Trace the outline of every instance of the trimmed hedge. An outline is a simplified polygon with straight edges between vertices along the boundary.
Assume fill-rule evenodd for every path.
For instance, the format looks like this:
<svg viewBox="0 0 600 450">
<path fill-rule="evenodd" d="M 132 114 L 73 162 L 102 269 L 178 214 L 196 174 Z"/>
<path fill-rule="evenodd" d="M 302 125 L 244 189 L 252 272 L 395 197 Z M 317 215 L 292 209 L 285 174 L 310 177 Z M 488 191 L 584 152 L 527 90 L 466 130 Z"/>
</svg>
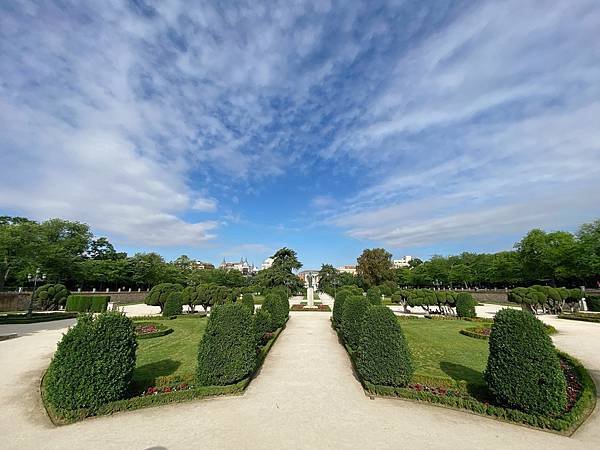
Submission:
<svg viewBox="0 0 600 450">
<path fill-rule="evenodd" d="M 271 314 L 265 308 L 259 308 L 254 317 L 254 324 L 256 340 L 257 345 L 261 345 L 264 344 L 265 338 L 272 330 L 272 321 Z"/>
<path fill-rule="evenodd" d="M 594 312 L 600 312 L 600 296 L 590 296 L 586 298 L 586 302 L 588 307 L 588 310 Z"/>
<path fill-rule="evenodd" d="M 145 299 L 145 304 L 152 306 L 159 306 L 162 313 L 165 303 L 171 292 L 180 292 L 183 290 L 183 286 L 181 284 L 173 283 L 161 283 L 153 287 L 148 294 Z"/>
<path fill-rule="evenodd" d="M 469 293 L 461 292 L 456 297 L 456 308 L 457 316 L 463 318 L 472 318 L 476 317 L 476 311 L 475 307 L 477 303 L 474 299 Z"/>
<path fill-rule="evenodd" d="M 558 315 L 558 318 L 563 319 L 575 320 L 580 321 L 595 323 L 600 323 L 600 314 L 594 313 L 579 312 L 577 313 L 562 313 Z"/>
<path fill-rule="evenodd" d="M 116 313 L 104 313 L 94 318 L 90 315 L 82 315 L 76 324 L 62 338 L 46 374 L 47 388 L 47 400 L 56 408 L 70 410 L 84 408 L 94 411 L 104 404 L 124 398 L 130 385 L 135 367 L 137 343 L 133 322 L 122 314 Z"/>
<path fill-rule="evenodd" d="M 215 385 L 220 386 L 233 384 L 247 377 L 254 369 L 256 362 L 256 339 L 254 325 L 250 311 L 245 306 L 238 304 L 226 304 L 214 307 L 209 317 L 205 333 L 199 345 L 198 360 L 198 381 L 200 385 L 209 386 Z"/>
<path fill-rule="evenodd" d="M 162 312 L 162 317 L 171 317 L 183 314 L 182 313 L 182 296 L 181 292 L 173 291 L 167 294 L 165 303 Z"/>
<path fill-rule="evenodd" d="M 352 295 L 351 291 L 349 289 L 345 289 L 341 288 L 336 294 L 333 307 L 332 317 L 332 321 L 335 328 L 341 327 L 341 322 L 343 310 L 343 306 L 346 299 Z"/>
<path fill-rule="evenodd" d="M 271 316 L 272 323 L 271 332 L 283 326 L 285 323 L 289 314 L 289 307 L 284 309 L 280 296 L 275 293 L 270 292 L 265 298 L 262 305 L 261 309 L 265 308 L 264 309 L 269 312 Z"/>
<path fill-rule="evenodd" d="M 363 319 L 366 312 L 370 305 L 367 299 L 362 296 L 350 296 L 344 303 L 341 325 L 342 334 L 347 345 L 349 345 L 355 352 L 359 345 L 362 329 Z"/>
<path fill-rule="evenodd" d="M 555 348 L 541 321 L 528 312 L 511 309 L 503 309 L 496 314 L 489 340 L 490 353 L 484 378 L 489 389 L 500 405 L 520 410 L 529 413 L 534 413 L 551 416 L 557 416 L 565 410 L 567 402 L 566 391 L 566 383 Z"/>
<path fill-rule="evenodd" d="M 85 295 L 71 295 L 67 298 L 66 307 L 66 311 L 89 312 L 106 312 L 109 302 L 111 297 L 106 295 L 99 295 L 95 296 Z"/>
<path fill-rule="evenodd" d="M 70 293 L 70 292 L 63 284 L 46 284 L 36 288 L 34 295 L 34 303 L 35 307 L 44 310 L 57 310 L 60 306 L 64 306 Z"/>
<path fill-rule="evenodd" d="M 359 374 L 366 380 L 375 384 L 400 387 L 408 385 L 414 372 L 410 351 L 401 327 L 393 312 L 387 306 L 374 306 L 367 309 L 363 319 L 360 343 L 357 354 L 356 365 Z"/>
<path fill-rule="evenodd" d="M 52 312 L 50 313 L 32 313 L 32 317 L 28 317 L 26 313 L 8 314 L 0 313 L 0 324 L 20 324 L 37 323 L 54 321 L 59 320 L 63 320 L 76 318 L 78 315 L 77 313 L 57 312 Z"/>
<path fill-rule="evenodd" d="M 255 313 L 254 298 L 252 294 L 250 293 L 243 293 L 241 303 L 248 308 L 251 312 L 253 314 Z"/>
</svg>

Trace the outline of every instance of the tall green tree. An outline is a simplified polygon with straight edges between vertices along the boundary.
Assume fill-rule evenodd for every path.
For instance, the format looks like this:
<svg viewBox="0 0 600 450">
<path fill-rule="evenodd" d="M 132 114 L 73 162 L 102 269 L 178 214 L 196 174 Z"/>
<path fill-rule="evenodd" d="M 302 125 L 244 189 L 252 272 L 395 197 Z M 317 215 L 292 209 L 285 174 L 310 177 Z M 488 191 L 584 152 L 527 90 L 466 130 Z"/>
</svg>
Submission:
<svg viewBox="0 0 600 450">
<path fill-rule="evenodd" d="M 367 288 L 381 284 L 385 281 L 389 280 L 393 280 L 394 276 L 392 269 L 392 255 L 383 248 L 377 248 L 373 249 L 365 249 L 361 255 L 357 260 L 357 274 L 362 280 L 364 284 Z"/>
</svg>

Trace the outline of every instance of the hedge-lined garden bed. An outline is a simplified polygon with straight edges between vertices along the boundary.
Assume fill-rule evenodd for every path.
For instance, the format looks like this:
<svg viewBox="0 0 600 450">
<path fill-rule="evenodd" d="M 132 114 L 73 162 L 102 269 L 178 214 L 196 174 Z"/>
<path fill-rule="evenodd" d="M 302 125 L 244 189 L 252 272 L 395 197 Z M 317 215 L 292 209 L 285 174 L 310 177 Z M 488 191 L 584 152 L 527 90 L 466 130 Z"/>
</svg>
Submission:
<svg viewBox="0 0 600 450">
<path fill-rule="evenodd" d="M 258 351 L 255 365 L 251 373 L 243 379 L 233 384 L 222 386 L 202 386 L 197 383 L 194 372 L 162 377 L 156 385 L 146 387 L 141 391 L 139 390 L 140 384 L 134 382 L 129 398 L 114 401 L 104 404 L 92 411 L 85 408 L 74 410 L 57 409 L 48 400 L 48 392 L 47 371 L 41 381 L 41 391 L 43 403 L 52 422 L 56 425 L 64 425 L 82 420 L 88 417 L 104 415 L 173 403 L 183 402 L 213 396 L 242 394 L 262 365 L 268 353 L 286 325 L 269 334 L 269 339 Z M 168 324 L 185 321 L 187 326 L 200 320 L 207 321 L 203 318 L 190 319 L 186 318 L 180 318 L 173 320 L 169 320 Z M 192 358 L 197 359 L 197 342 L 195 342 Z M 175 331 L 164 339 L 174 338 L 178 329 L 175 325 Z M 147 340 L 139 345 L 149 344 L 154 340 Z M 139 363 L 136 371 L 141 368 Z M 183 339 L 190 337 L 182 335 Z M 181 340 L 180 344 L 186 344 Z M 141 348 L 142 354 L 145 349 Z"/>
<path fill-rule="evenodd" d="M 494 397 L 488 389 L 483 375 L 489 354 L 488 345 L 486 339 L 472 339 L 459 333 L 463 329 L 468 328 L 469 320 L 405 320 L 410 318 L 397 317 L 409 346 L 414 372 L 408 384 L 387 385 L 370 382 L 362 376 L 358 366 L 359 353 L 349 346 L 338 326 L 338 334 L 350 356 L 363 387 L 371 395 L 401 398 L 416 401 L 424 401 L 449 408 L 467 410 L 474 413 L 516 423 L 569 435 L 575 431 L 593 410 L 596 400 L 596 388 L 586 369 L 575 359 L 565 354 L 560 353 L 561 369 L 566 381 L 566 391 L 568 410 L 557 416 L 529 413 L 520 410 L 502 406 L 495 401 Z M 471 328 L 483 328 L 484 324 Z"/>
<path fill-rule="evenodd" d="M 153 338 L 160 337 L 164 336 L 173 332 L 173 328 L 167 326 L 156 322 L 135 322 L 135 328 L 136 336 L 138 340 L 143 339 L 148 339 Z"/>
<path fill-rule="evenodd" d="M 0 324 L 24 324 L 45 322 L 61 320 L 72 319 L 77 317 L 78 313 L 60 312 L 50 312 L 46 313 L 32 313 L 31 318 L 25 313 L 18 313 L 0 314 Z"/>
<path fill-rule="evenodd" d="M 580 312 L 576 313 L 562 313 L 558 315 L 558 319 L 564 319 L 580 321 L 595 323 L 600 323 L 600 313 L 588 312 Z"/>
<path fill-rule="evenodd" d="M 489 326 L 484 325 L 482 326 L 465 328 L 460 330 L 459 333 L 466 336 L 478 339 L 488 340 L 491 333 L 491 327 L 492 323 L 490 323 Z M 547 334 L 551 335 L 556 333 L 557 331 L 554 327 L 550 325 L 544 324 L 544 328 Z"/>
<path fill-rule="evenodd" d="M 291 306 L 291 311 L 316 311 L 331 312 L 331 308 L 327 305 L 319 303 L 315 303 L 315 307 L 313 308 L 309 308 L 304 304 L 295 304 Z"/>
</svg>

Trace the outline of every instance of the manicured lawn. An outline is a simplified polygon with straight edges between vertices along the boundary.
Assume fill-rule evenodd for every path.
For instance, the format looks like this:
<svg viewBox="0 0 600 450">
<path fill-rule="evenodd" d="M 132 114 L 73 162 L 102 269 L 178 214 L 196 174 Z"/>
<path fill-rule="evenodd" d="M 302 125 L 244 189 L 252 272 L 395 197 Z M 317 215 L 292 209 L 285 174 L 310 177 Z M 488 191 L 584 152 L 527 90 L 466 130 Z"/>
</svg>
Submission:
<svg viewBox="0 0 600 450">
<path fill-rule="evenodd" d="M 488 356 L 488 342 L 462 335 L 458 332 L 462 329 L 475 326 L 473 322 L 458 320 L 430 320 L 426 319 L 410 320 L 399 320 L 409 344 L 415 365 L 415 375 L 452 378 L 457 381 L 465 380 L 470 390 L 479 390 L 478 387 L 485 385 L 483 378 Z"/>
<path fill-rule="evenodd" d="M 199 342 L 205 331 L 207 321 L 206 317 L 184 317 L 171 320 L 163 320 L 158 322 L 174 329 L 173 333 L 160 337 L 148 339 L 138 340 L 137 361 L 136 369 L 134 373 L 134 390 L 142 390 L 162 383 L 161 377 L 177 376 L 187 380 L 194 376 L 197 366 L 197 354 Z M 149 322 L 153 319 L 145 319 L 140 321 Z"/>
</svg>

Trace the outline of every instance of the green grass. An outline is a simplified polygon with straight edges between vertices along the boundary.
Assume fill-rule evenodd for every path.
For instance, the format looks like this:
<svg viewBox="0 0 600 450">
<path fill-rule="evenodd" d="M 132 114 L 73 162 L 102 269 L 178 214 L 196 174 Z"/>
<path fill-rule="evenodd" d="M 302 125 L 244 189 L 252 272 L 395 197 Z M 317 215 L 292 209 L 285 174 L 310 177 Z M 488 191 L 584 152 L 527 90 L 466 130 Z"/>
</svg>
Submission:
<svg viewBox="0 0 600 450">
<path fill-rule="evenodd" d="M 415 366 L 415 375 L 425 377 L 448 378 L 458 382 L 466 381 L 469 391 L 474 392 L 485 389 L 483 374 L 486 366 L 489 351 L 487 341 L 474 339 L 459 333 L 461 329 L 473 327 L 473 322 L 461 320 L 434 320 L 418 319 L 408 320 L 399 319 L 412 353 Z"/>
<path fill-rule="evenodd" d="M 256 305 L 262 305 L 264 300 L 264 296 L 260 295 L 253 295 L 254 303 Z"/>
<path fill-rule="evenodd" d="M 197 367 L 197 351 L 199 343 L 205 331 L 207 321 L 206 317 L 179 317 L 175 319 L 164 321 L 167 326 L 173 329 L 173 332 L 165 336 L 149 339 L 138 340 L 137 360 L 136 369 L 134 373 L 134 390 L 139 391 L 144 390 L 150 387 L 168 383 L 176 377 L 186 380 L 194 377 Z M 139 320 L 143 322 L 148 320 Z"/>
</svg>

